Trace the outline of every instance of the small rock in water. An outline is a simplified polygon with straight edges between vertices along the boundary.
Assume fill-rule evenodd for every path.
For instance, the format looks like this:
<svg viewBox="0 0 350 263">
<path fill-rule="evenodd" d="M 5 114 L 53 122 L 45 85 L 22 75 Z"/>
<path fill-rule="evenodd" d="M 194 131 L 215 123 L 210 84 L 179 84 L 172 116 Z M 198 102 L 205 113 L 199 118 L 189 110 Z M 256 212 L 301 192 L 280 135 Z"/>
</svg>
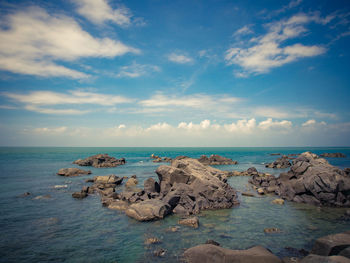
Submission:
<svg viewBox="0 0 350 263">
<path fill-rule="evenodd" d="M 274 200 L 273 199 L 272 203 L 275 204 L 283 205 L 284 204 L 284 200 L 279 198 Z"/>
<path fill-rule="evenodd" d="M 204 243 L 207 244 L 211 244 L 216 246 L 220 246 L 220 243 L 217 242 L 211 239 L 209 239 Z"/>
<path fill-rule="evenodd" d="M 178 223 L 184 225 L 189 226 L 194 228 L 198 228 L 199 224 L 199 220 L 198 217 L 192 217 L 190 218 L 182 219 L 178 221 Z"/>
<path fill-rule="evenodd" d="M 165 250 L 161 248 L 156 250 L 153 252 L 153 255 L 157 257 L 162 257 L 166 254 L 166 250 Z"/>
<path fill-rule="evenodd" d="M 263 188 L 258 188 L 257 190 L 258 194 L 263 195 L 265 194 L 265 192 Z"/>
<path fill-rule="evenodd" d="M 26 197 L 31 195 L 31 193 L 30 192 L 26 192 L 18 196 L 21 197 Z"/>
<path fill-rule="evenodd" d="M 149 237 L 151 238 L 147 238 L 144 243 L 147 245 L 156 244 L 162 243 L 161 242 L 161 240 L 155 237 Z"/>
<path fill-rule="evenodd" d="M 181 228 L 177 226 L 174 226 L 169 228 L 165 231 L 170 232 L 176 232 Z"/>
<path fill-rule="evenodd" d="M 256 197 L 255 194 L 248 192 L 242 192 L 242 196 L 252 197 Z"/>
<path fill-rule="evenodd" d="M 88 196 L 89 195 L 85 192 L 82 191 L 78 192 L 74 192 L 72 195 L 73 198 L 82 199 Z"/>
<path fill-rule="evenodd" d="M 45 199 L 43 200 L 47 199 L 45 200 L 50 199 L 52 198 L 51 195 L 40 195 L 38 196 L 37 196 L 33 199 L 36 200 L 42 200 Z"/>
<path fill-rule="evenodd" d="M 127 187 L 132 187 L 137 185 L 138 184 L 138 180 L 132 177 L 129 179 L 128 179 L 125 185 Z"/>
<path fill-rule="evenodd" d="M 272 233 L 281 233 L 282 231 L 280 229 L 276 228 L 266 228 L 265 227 L 264 232 L 269 234 Z"/>
</svg>

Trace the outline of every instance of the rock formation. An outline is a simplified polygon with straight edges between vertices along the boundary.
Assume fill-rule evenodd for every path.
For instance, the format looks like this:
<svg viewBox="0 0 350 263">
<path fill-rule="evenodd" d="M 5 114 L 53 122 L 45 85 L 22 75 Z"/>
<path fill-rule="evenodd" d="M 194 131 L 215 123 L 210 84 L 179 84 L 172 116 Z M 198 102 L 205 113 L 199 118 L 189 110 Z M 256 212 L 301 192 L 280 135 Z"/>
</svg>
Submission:
<svg viewBox="0 0 350 263">
<path fill-rule="evenodd" d="M 91 172 L 89 169 L 88 171 L 76 168 L 61 168 L 57 173 L 57 175 L 69 177 L 82 175 L 91 174 Z"/>
<path fill-rule="evenodd" d="M 212 155 L 208 158 L 206 155 L 203 155 L 197 160 L 201 163 L 205 165 L 234 165 L 238 164 L 238 162 L 233 160 L 229 158 L 223 157 L 219 155 Z"/>
<path fill-rule="evenodd" d="M 275 168 L 280 169 L 287 168 L 291 166 L 289 159 L 289 157 L 285 155 L 283 155 L 283 156 L 279 158 L 275 161 L 271 163 L 265 165 L 266 168 Z"/>
<path fill-rule="evenodd" d="M 73 162 L 73 164 L 76 164 L 80 166 L 92 166 L 98 168 L 114 167 L 125 164 L 126 162 L 125 158 L 116 159 L 115 157 L 112 157 L 107 154 L 99 154 L 92 156 L 88 157 L 85 159 L 80 159 Z"/>
<path fill-rule="evenodd" d="M 338 152 L 336 153 L 324 153 L 319 156 L 321 157 L 336 158 L 346 158 L 346 155 L 342 153 Z"/>
</svg>

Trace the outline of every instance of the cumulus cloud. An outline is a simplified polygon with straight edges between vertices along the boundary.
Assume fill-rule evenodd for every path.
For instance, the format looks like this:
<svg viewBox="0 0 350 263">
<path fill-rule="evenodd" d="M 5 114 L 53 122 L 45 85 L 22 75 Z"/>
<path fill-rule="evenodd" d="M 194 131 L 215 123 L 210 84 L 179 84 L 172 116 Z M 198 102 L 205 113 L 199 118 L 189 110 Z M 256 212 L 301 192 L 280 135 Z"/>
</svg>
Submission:
<svg viewBox="0 0 350 263">
<path fill-rule="evenodd" d="M 326 125 L 326 123 L 324 121 L 318 122 L 316 120 L 312 119 L 308 120 L 306 122 L 302 123 L 302 127 L 315 127 L 317 125 Z"/>
<path fill-rule="evenodd" d="M 317 56 L 326 52 L 326 48 L 321 45 L 310 45 L 306 46 L 301 43 L 297 43 L 288 45 L 283 45 L 287 40 L 302 36 L 302 35 L 308 31 L 305 26 L 308 23 L 312 22 L 324 25 L 330 22 L 335 17 L 333 16 L 321 17 L 319 13 L 306 14 L 301 13 L 291 17 L 288 19 L 270 23 L 266 25 L 267 29 L 267 34 L 251 38 L 247 46 L 239 47 L 233 47 L 227 50 L 225 55 L 225 59 L 228 65 L 234 64 L 240 66 L 243 71 L 236 71 L 235 73 L 237 77 L 245 77 L 251 74 L 260 74 L 269 72 L 272 68 L 279 67 L 298 60 L 302 58 Z"/>
<path fill-rule="evenodd" d="M 194 62 L 192 58 L 187 56 L 183 54 L 172 53 L 168 55 L 168 60 L 175 63 L 182 64 L 186 64 Z"/>
<path fill-rule="evenodd" d="M 259 128 L 263 130 L 267 130 L 275 128 L 280 129 L 290 129 L 292 126 L 292 122 L 290 121 L 285 120 L 279 121 L 273 121 L 272 118 L 268 118 L 267 120 L 263 121 L 261 121 L 258 125 Z"/>
<path fill-rule="evenodd" d="M 55 15 L 49 14 L 43 9 L 36 7 L 32 7 L 25 11 L 20 11 L 6 16 L 2 18 L 4 27 L 0 27 L 0 69 L 15 73 L 45 77 L 67 77 L 78 79 L 86 78 L 90 75 L 57 63 L 60 61 L 70 62 L 81 58 L 90 57 L 100 57 L 111 58 L 129 53 L 139 53 L 138 49 L 126 45 L 119 41 L 108 38 L 95 38 L 87 32 L 83 30 L 77 22 L 71 18 L 64 15 Z"/>
<path fill-rule="evenodd" d="M 154 72 L 159 72 L 160 70 L 159 66 L 144 64 L 132 63 L 132 64 L 128 66 L 124 66 L 120 68 L 119 72 L 115 75 L 118 78 L 135 78 L 148 75 Z"/>
<path fill-rule="evenodd" d="M 120 26 L 127 26 L 131 24 L 131 19 L 132 15 L 129 9 L 125 7 L 120 7 L 116 9 L 112 9 L 107 0 L 72 0 L 77 6 L 77 12 L 81 15 L 85 17 L 92 22 L 96 24 L 102 24 L 108 21 L 112 22 Z"/>
</svg>

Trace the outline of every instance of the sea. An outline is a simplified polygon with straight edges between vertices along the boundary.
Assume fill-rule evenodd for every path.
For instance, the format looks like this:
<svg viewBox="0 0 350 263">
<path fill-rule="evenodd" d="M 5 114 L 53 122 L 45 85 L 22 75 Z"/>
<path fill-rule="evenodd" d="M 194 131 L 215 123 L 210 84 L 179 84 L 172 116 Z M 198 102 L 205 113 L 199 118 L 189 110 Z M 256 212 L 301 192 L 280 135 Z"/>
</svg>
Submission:
<svg viewBox="0 0 350 263">
<path fill-rule="evenodd" d="M 277 169 L 265 168 L 264 164 L 275 160 L 279 156 L 271 156 L 270 153 L 293 154 L 308 151 L 318 154 L 326 152 L 343 152 L 347 158 L 327 158 L 331 164 L 341 168 L 350 167 L 350 148 L 221 148 L 166 148 L 110 147 L 106 148 L 72 147 L 0 147 L 0 262 L 177 262 L 181 262 L 183 253 L 187 248 L 205 243 L 209 239 L 215 240 L 223 247 L 231 249 L 246 249 L 256 245 L 264 246 L 280 257 L 288 257 L 300 256 L 300 250 L 309 251 L 317 238 L 326 235 L 350 230 L 350 219 L 345 216 L 346 208 L 323 208 L 286 201 L 284 205 L 271 204 L 277 196 L 269 195 L 258 198 L 243 196 L 239 193 L 249 189 L 248 177 L 231 177 L 227 182 L 238 191 L 239 206 L 229 209 L 201 212 L 198 216 L 201 225 L 196 229 L 178 225 L 179 215 L 170 215 L 162 220 L 147 222 L 139 222 L 126 216 L 123 212 L 109 209 L 102 206 L 98 195 L 91 195 L 81 200 L 74 199 L 71 194 L 86 185 L 85 180 L 100 175 L 137 176 L 140 188 L 148 177 L 158 179 L 155 171 L 159 165 L 166 165 L 166 163 L 152 163 L 151 154 L 172 158 L 181 155 L 197 158 L 203 155 L 218 154 L 238 161 L 238 165 L 215 166 L 217 168 L 229 171 L 235 170 L 242 171 L 255 166 L 259 172 L 267 172 L 276 176 L 289 169 Z M 93 174 L 69 178 L 55 175 L 60 168 L 76 167 L 72 161 L 101 153 L 106 153 L 117 158 L 125 157 L 126 165 L 110 168 L 81 167 L 91 170 Z M 157 244 L 147 245 L 144 240 L 151 237 L 157 237 L 161 242 Z M 280 228 L 281 233 L 265 234 L 264 228 Z M 163 257 L 156 257 L 153 252 L 162 249 L 166 252 Z M 172 232 L 169 228 L 179 226 L 178 231 Z M 123 185 L 116 188 L 118 192 L 123 190 Z M 27 191 L 31 195 L 23 196 Z"/>
</svg>

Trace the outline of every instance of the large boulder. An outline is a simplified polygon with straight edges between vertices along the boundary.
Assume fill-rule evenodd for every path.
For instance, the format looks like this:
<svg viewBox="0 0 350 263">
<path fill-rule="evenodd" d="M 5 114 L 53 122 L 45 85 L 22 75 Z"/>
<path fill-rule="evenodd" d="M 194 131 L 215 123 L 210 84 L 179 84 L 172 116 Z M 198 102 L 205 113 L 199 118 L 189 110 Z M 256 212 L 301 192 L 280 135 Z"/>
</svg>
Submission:
<svg viewBox="0 0 350 263">
<path fill-rule="evenodd" d="M 342 256 L 323 256 L 311 254 L 298 261 L 301 263 L 350 263 L 350 259 L 347 258 Z"/>
<path fill-rule="evenodd" d="M 279 158 L 275 161 L 271 163 L 266 164 L 265 167 L 268 168 L 273 168 L 280 169 L 287 168 L 291 166 L 291 164 L 289 160 L 289 157 L 285 155 L 283 155 L 283 156 Z"/>
<path fill-rule="evenodd" d="M 316 240 L 314 245 L 311 251 L 312 254 L 315 254 L 323 256 L 330 256 L 342 254 L 343 251 L 349 248 L 350 248 L 350 231 L 349 231 L 341 233 L 335 234 L 334 234 L 322 237 Z M 343 254 L 346 254 L 345 251 Z"/>
<path fill-rule="evenodd" d="M 246 250 L 232 250 L 209 244 L 203 244 L 187 249 L 184 253 L 184 258 L 185 262 L 190 263 L 227 263 L 231 262 L 250 263 L 257 263 L 255 262 L 264 263 L 280 263 L 282 262 L 279 258 L 263 247 L 259 246 L 256 246 Z"/>
<path fill-rule="evenodd" d="M 139 221 L 147 221 L 164 218 L 166 215 L 170 213 L 170 206 L 162 201 L 160 200 L 152 199 L 154 200 L 147 200 L 137 203 L 135 203 L 129 206 L 125 211 L 126 215 L 135 219 Z"/>
<path fill-rule="evenodd" d="M 89 169 L 88 171 L 76 168 L 61 168 L 57 173 L 57 175 L 69 177 L 77 176 L 82 175 L 91 174 L 91 172 Z"/>
<path fill-rule="evenodd" d="M 201 163 L 207 165 L 234 165 L 238 164 L 238 162 L 233 160 L 229 158 L 224 157 L 219 155 L 212 155 L 208 158 L 206 155 L 203 155 L 197 160 Z"/>
<path fill-rule="evenodd" d="M 126 163 L 125 158 L 116 159 L 115 157 L 112 157 L 107 154 L 99 154 L 92 156 L 88 157 L 85 159 L 80 159 L 73 162 L 73 164 L 76 164 L 80 166 L 92 166 L 98 168 L 114 167 L 125 164 Z"/>
<path fill-rule="evenodd" d="M 271 188 L 275 189 L 275 192 L 284 199 L 301 203 L 306 203 L 319 206 L 327 206 L 350 207 L 350 178 L 345 171 L 333 166 L 326 160 L 310 152 L 306 152 L 301 154 L 293 161 L 293 165 L 287 173 L 281 173 L 279 177 L 275 179 L 271 177 L 269 178 L 263 179 L 253 176 L 249 182 L 258 187 Z"/>
</svg>

